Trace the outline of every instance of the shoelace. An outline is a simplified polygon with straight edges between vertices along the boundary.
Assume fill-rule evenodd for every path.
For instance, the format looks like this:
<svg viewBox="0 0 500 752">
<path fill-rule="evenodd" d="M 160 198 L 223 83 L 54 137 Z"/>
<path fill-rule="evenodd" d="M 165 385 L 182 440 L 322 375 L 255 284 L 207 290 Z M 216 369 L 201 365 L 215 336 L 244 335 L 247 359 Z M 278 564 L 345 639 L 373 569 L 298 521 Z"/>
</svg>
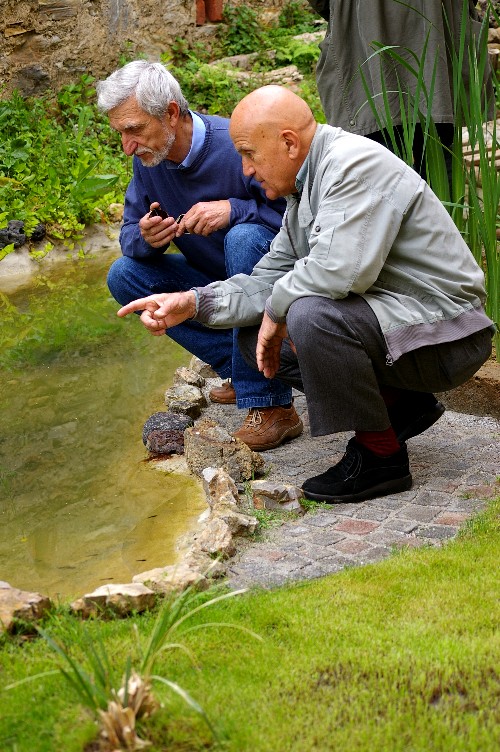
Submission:
<svg viewBox="0 0 500 752">
<path fill-rule="evenodd" d="M 258 427 L 262 422 L 262 417 L 260 411 L 256 408 L 251 408 L 244 422 L 244 426 L 251 428 Z"/>
<path fill-rule="evenodd" d="M 360 460 L 360 455 L 350 447 L 348 447 L 337 467 L 338 474 L 340 478 L 345 479 L 357 474 L 359 468 Z"/>
</svg>

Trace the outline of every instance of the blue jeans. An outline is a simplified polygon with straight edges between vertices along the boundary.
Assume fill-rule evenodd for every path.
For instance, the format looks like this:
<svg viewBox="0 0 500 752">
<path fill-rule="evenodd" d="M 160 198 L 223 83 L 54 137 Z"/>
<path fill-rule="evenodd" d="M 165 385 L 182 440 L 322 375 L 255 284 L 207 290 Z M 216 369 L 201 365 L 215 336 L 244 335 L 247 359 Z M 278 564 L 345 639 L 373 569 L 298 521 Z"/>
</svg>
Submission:
<svg viewBox="0 0 500 752">
<path fill-rule="evenodd" d="M 237 330 L 208 328 L 194 321 L 187 321 L 168 329 L 167 335 L 188 351 L 212 366 L 221 378 L 232 378 L 237 397 L 237 408 L 264 407 L 289 404 L 292 398 L 291 388 L 280 381 L 267 379 L 260 373 L 248 366 L 241 356 L 237 342 Z M 153 294 L 185 291 L 195 287 L 202 287 L 215 280 L 189 266 L 183 254 L 165 254 L 153 258 L 137 260 L 124 256 L 116 260 L 109 270 L 107 282 L 112 295 L 122 306 L 133 300 Z M 270 230 L 255 224 L 240 224 L 232 228 L 225 237 L 224 249 L 226 269 L 228 276 L 240 273 L 250 274 L 254 266 L 268 250 L 274 235 Z"/>
</svg>

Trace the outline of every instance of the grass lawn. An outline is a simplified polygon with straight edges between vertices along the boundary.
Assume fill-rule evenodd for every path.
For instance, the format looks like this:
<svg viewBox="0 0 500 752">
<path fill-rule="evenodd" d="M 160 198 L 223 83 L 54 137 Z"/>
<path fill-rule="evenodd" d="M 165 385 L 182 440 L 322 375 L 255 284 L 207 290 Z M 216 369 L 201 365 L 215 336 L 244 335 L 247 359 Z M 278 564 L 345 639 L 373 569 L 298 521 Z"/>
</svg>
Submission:
<svg viewBox="0 0 500 752">
<path fill-rule="evenodd" d="M 220 622 L 243 625 L 263 637 L 262 642 L 243 632 L 219 626 L 190 633 L 180 640 L 197 654 L 198 668 L 180 651 L 162 653 L 155 667 L 155 673 L 177 682 L 201 704 L 217 730 L 221 742 L 218 748 L 203 720 L 159 683 L 152 688 L 164 707 L 140 727 L 140 735 L 153 741 L 151 750 L 193 751 L 222 749 L 234 752 L 397 751 L 497 752 L 500 748 L 500 601 L 499 594 L 500 502 L 498 498 L 454 540 L 440 548 L 405 551 L 377 564 L 349 570 L 311 582 L 269 591 L 253 591 L 220 603 L 194 616 L 193 623 Z M 96 726 L 81 706 L 75 693 L 59 674 L 0 691 L 0 749 L 4 752 L 80 751 L 96 737 Z M 60 665 L 43 640 L 18 637 L 4 638 L 0 650 L 0 683 L 3 688 L 25 677 Z M 142 638 L 152 630 L 154 613 L 128 619 L 85 623 L 83 628 L 102 640 L 119 679 L 128 654 L 136 655 L 137 631 Z M 81 626 L 62 609 L 43 626 L 58 640 L 73 645 L 77 656 Z"/>
</svg>

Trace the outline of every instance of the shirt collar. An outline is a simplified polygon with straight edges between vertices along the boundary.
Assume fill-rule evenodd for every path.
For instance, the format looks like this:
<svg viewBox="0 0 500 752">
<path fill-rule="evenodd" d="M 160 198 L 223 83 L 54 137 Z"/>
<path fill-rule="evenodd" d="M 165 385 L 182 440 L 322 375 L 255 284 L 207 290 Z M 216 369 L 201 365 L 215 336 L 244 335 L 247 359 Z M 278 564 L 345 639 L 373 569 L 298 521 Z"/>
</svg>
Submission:
<svg viewBox="0 0 500 752">
<path fill-rule="evenodd" d="M 198 155 L 203 145 L 205 139 L 206 129 L 205 123 L 199 115 L 189 109 L 193 123 L 193 128 L 191 146 L 186 158 L 177 166 L 180 168 L 189 168 Z"/>
<path fill-rule="evenodd" d="M 302 193 L 307 176 L 308 169 L 309 155 L 308 155 L 299 170 L 295 180 L 295 184 L 297 191 L 299 195 Z"/>
</svg>

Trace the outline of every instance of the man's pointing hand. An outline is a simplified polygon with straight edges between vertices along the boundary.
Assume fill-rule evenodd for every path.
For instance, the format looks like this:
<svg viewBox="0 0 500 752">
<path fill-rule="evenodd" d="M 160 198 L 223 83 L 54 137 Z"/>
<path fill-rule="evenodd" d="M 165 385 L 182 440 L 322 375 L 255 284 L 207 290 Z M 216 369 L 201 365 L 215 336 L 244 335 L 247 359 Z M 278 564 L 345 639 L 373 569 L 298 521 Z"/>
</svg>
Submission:
<svg viewBox="0 0 500 752">
<path fill-rule="evenodd" d="M 156 294 L 147 297 L 135 300 L 118 310 L 117 315 L 123 317 L 134 312 L 141 312 L 140 319 L 144 326 L 155 336 L 163 335 L 167 329 L 193 317 L 196 312 L 196 297 L 193 291 Z"/>
</svg>

